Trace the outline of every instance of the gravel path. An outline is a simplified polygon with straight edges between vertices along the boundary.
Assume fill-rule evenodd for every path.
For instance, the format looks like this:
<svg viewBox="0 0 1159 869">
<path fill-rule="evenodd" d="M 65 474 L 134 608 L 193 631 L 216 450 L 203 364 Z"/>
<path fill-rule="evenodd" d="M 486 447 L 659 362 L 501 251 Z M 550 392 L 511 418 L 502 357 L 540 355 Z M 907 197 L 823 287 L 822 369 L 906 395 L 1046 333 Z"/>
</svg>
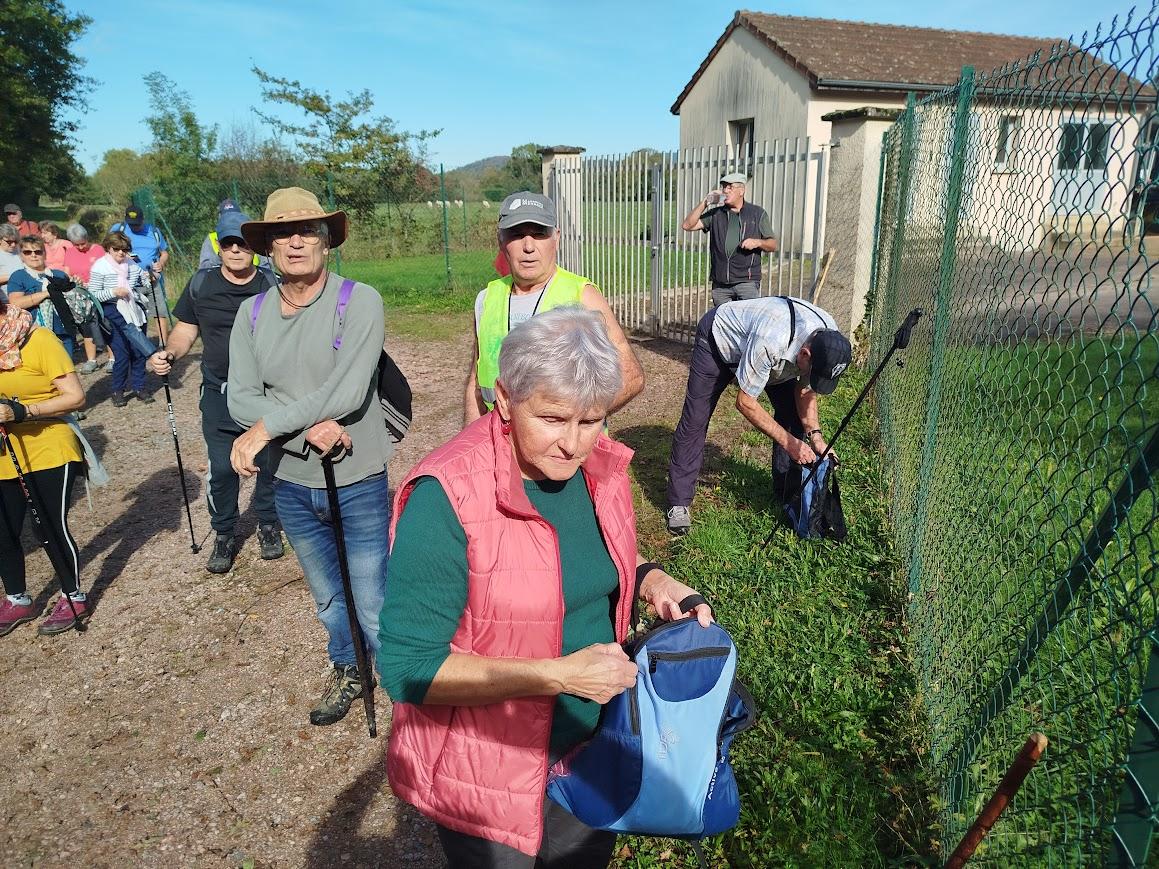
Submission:
<svg viewBox="0 0 1159 869">
<path fill-rule="evenodd" d="M 293 553 L 277 562 L 259 560 L 252 518 L 244 514 L 239 531 L 246 539 L 232 573 L 215 577 L 202 569 L 208 552 L 191 555 L 162 391 L 156 404 L 112 408 L 106 374 L 85 377 L 90 415 L 83 425 L 114 478 L 109 487 L 93 491 L 91 512 L 81 492 L 70 516 L 82 553 L 82 582 L 97 603 L 89 631 L 44 638 L 26 624 L 0 641 L 5 653 L 0 678 L 0 736 L 5 746 L 4 803 L 0 836 L 0 866 L 389 866 L 442 867 L 432 825 L 393 797 L 385 780 L 384 760 L 390 703 L 378 694 L 379 739 L 368 740 L 361 706 L 333 728 L 313 728 L 306 717 L 326 673 L 325 638 Z M 461 419 L 461 387 L 470 341 L 396 340 L 392 351 L 415 388 L 416 425 L 388 469 L 392 481 L 457 430 Z M 636 345 L 650 385 L 614 422 L 614 431 L 661 419 L 670 432 L 682 400 L 687 350 L 661 341 Z M 196 356 L 180 364 L 173 396 L 198 537 L 210 542 L 201 475 L 205 461 L 197 404 Z M 41 551 L 29 554 L 29 590 L 49 602 L 51 569 Z"/>
</svg>

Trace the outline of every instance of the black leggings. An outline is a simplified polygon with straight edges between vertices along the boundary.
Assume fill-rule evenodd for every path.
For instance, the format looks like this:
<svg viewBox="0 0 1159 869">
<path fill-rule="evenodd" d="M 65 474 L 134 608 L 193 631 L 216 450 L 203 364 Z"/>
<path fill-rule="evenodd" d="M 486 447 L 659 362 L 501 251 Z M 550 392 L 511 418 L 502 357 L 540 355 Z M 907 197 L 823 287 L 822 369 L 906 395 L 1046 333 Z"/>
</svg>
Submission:
<svg viewBox="0 0 1159 869">
<path fill-rule="evenodd" d="M 82 462 L 71 462 L 63 466 L 39 471 L 24 472 L 43 530 L 32 527 L 33 535 L 40 541 L 43 533 L 48 535 L 48 554 L 63 591 L 71 593 L 78 591 L 79 550 L 68 528 L 67 515 L 75 481 L 83 472 Z M 20 538 L 27 510 L 27 502 L 18 479 L 0 480 L 0 576 L 6 593 L 10 595 L 26 593 L 25 561 Z M 0 461 L 11 461 L 6 454 Z"/>
</svg>

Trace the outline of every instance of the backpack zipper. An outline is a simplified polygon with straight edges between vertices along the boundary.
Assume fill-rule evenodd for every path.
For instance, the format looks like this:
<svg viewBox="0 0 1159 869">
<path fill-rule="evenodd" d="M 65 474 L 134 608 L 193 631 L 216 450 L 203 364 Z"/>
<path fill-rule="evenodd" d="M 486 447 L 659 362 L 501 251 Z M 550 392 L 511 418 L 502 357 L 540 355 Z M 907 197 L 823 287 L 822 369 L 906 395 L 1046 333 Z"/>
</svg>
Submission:
<svg viewBox="0 0 1159 869">
<path fill-rule="evenodd" d="M 731 651 L 729 647 L 708 647 L 699 649 L 676 652 L 649 652 L 649 673 L 656 673 L 658 661 L 685 661 L 703 658 L 726 657 Z"/>
</svg>

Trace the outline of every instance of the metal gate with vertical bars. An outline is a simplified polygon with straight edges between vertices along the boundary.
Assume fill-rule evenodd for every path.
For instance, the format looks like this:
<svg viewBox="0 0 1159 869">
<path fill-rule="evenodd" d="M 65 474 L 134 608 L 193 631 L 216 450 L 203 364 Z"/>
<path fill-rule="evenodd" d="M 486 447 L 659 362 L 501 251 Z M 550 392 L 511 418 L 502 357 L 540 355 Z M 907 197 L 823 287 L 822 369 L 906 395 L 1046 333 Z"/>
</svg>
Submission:
<svg viewBox="0 0 1159 869">
<path fill-rule="evenodd" d="M 561 214 L 561 265 L 584 275 L 600 286 L 624 328 L 679 340 L 691 341 L 698 319 L 711 305 L 707 233 L 682 231 L 683 218 L 726 173 L 740 171 L 749 176 L 745 199 L 766 209 L 780 244 L 778 251 L 763 258 L 762 294 L 810 298 L 824 246 L 824 209 L 828 151 L 813 147 L 808 136 L 754 144 L 742 150 L 724 146 L 693 148 L 670 152 L 640 150 L 627 154 L 587 157 L 552 167 L 547 184 Z"/>
</svg>

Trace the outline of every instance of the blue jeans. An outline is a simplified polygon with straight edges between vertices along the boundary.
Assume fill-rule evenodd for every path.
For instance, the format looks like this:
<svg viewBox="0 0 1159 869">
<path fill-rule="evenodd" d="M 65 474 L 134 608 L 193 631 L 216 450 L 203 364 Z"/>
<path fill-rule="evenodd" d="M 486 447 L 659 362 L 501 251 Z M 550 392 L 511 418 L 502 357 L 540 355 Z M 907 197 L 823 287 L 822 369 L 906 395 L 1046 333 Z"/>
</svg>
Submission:
<svg viewBox="0 0 1159 869">
<path fill-rule="evenodd" d="M 336 543 L 326 490 L 312 488 L 278 478 L 274 483 L 276 510 L 284 531 L 296 554 L 317 607 L 317 614 L 329 634 L 328 653 L 333 664 L 354 665 L 356 660 L 339 568 Z M 360 626 L 372 663 L 379 646 L 379 614 L 384 598 L 388 556 L 388 535 L 391 509 L 386 470 L 358 482 L 337 488 L 354 600 Z"/>
</svg>

